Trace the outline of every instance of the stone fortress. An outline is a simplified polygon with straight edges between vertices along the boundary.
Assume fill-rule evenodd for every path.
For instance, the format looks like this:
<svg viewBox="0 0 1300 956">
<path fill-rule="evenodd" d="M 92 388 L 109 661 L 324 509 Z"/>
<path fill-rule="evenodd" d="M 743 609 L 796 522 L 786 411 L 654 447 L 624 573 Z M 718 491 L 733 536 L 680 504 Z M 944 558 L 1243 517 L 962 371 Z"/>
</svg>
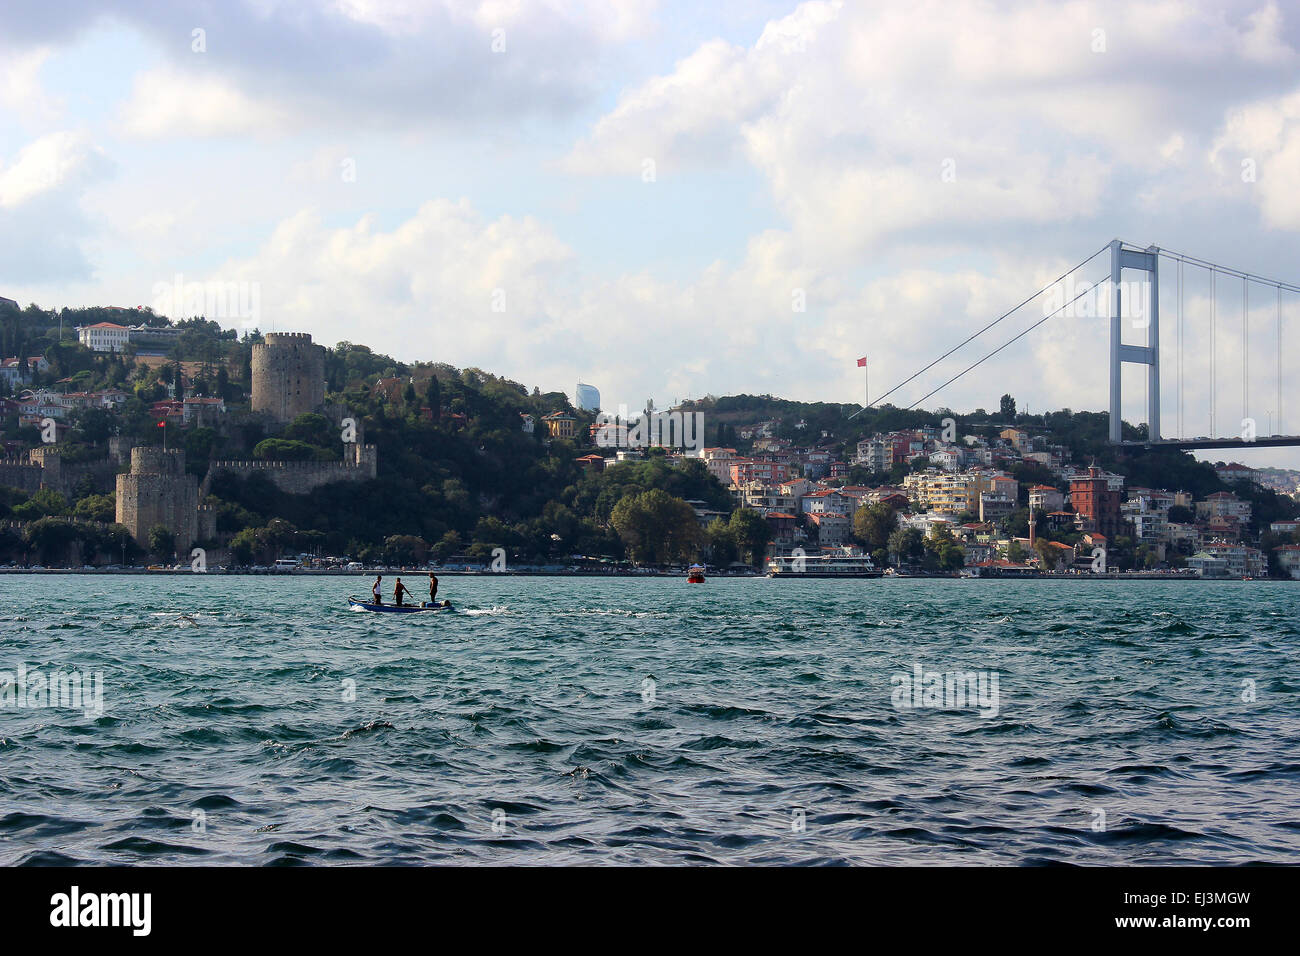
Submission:
<svg viewBox="0 0 1300 956">
<path fill-rule="evenodd" d="M 121 442 L 110 438 L 110 457 L 108 461 L 68 463 L 62 460 L 61 453 L 55 445 L 40 446 L 29 450 L 21 457 L 0 458 L 0 485 L 19 489 L 31 494 L 42 488 L 50 488 L 70 498 L 89 481 L 89 488 L 98 494 L 112 490 L 116 466 L 124 460 Z"/>
<path fill-rule="evenodd" d="M 129 473 L 117 475 L 116 484 L 116 520 L 130 531 L 134 539 L 144 547 L 148 546 L 148 534 L 154 526 L 161 525 L 173 533 L 177 553 L 186 554 L 197 539 L 210 537 L 216 531 L 211 511 L 205 510 L 201 522 L 197 479 L 185 471 L 185 456 L 182 450 L 164 450 L 157 446 L 144 446 L 131 449 Z"/>
<path fill-rule="evenodd" d="M 344 461 L 291 461 L 235 460 L 212 461 L 202 484 L 185 471 L 185 454 L 152 446 L 131 449 L 131 472 L 117 476 L 116 517 L 145 548 L 149 532 L 156 524 L 168 528 L 175 536 L 177 554 L 185 554 L 195 541 L 210 541 L 215 535 L 215 519 L 211 508 L 200 504 L 209 491 L 214 475 L 228 471 L 245 478 L 255 473 L 267 476 L 280 490 L 292 494 L 306 494 L 316 488 L 337 482 L 363 482 L 377 477 L 377 453 L 374 445 L 364 445 L 360 421 L 354 422 L 355 441 L 345 444 Z M 251 409 L 254 415 L 263 419 L 272 435 L 302 414 L 319 412 L 341 429 L 349 414 L 343 406 L 325 404 L 325 348 L 312 342 L 310 333 L 266 333 L 264 343 L 252 345 Z"/>
<path fill-rule="evenodd" d="M 313 343 L 309 333 L 265 333 L 263 344 L 253 344 L 251 359 L 251 406 L 253 411 L 265 413 L 276 423 L 289 423 L 302 414 L 317 411 L 325 403 L 325 347 Z"/>
</svg>

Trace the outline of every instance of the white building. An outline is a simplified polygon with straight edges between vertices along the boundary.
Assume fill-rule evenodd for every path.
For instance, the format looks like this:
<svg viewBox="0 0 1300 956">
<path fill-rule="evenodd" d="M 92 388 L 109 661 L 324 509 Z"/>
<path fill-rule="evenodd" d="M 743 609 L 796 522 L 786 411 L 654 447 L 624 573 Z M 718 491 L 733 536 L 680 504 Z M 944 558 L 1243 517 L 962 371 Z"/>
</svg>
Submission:
<svg viewBox="0 0 1300 956">
<path fill-rule="evenodd" d="M 1300 545 L 1284 545 L 1275 549 L 1278 557 L 1278 561 L 1282 569 L 1293 579 L 1300 579 Z"/>
<path fill-rule="evenodd" d="M 1046 485 L 1038 485 L 1031 487 L 1029 493 L 1029 505 L 1035 513 L 1045 514 L 1060 511 L 1064 508 L 1064 493 L 1054 487 Z"/>
<path fill-rule="evenodd" d="M 49 364 L 43 356 L 35 356 L 27 359 L 26 368 L 23 367 L 23 360 L 17 357 L 9 358 L 0 361 L 0 381 L 5 381 L 11 389 L 21 384 L 27 384 L 31 379 L 32 370 L 43 372 L 48 370 Z"/>
<path fill-rule="evenodd" d="M 1196 511 L 1198 518 L 1207 519 L 1218 517 L 1231 518 L 1237 520 L 1241 525 L 1249 524 L 1252 512 L 1251 502 L 1240 499 L 1234 494 L 1230 492 L 1219 492 L 1209 495 L 1204 501 L 1196 502 Z"/>
<path fill-rule="evenodd" d="M 116 352 L 124 350 L 129 340 L 131 330 L 127 327 L 107 322 L 103 322 L 88 326 L 77 327 L 79 342 L 94 351 L 101 352 Z"/>
</svg>

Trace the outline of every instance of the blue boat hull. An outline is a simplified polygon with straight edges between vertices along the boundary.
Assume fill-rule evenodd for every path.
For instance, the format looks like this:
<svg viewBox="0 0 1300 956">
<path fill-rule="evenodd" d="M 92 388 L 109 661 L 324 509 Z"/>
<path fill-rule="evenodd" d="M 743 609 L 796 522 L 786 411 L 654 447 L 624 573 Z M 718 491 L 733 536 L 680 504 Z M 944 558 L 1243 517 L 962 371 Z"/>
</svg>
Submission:
<svg viewBox="0 0 1300 956">
<path fill-rule="evenodd" d="M 399 606 L 395 605 L 378 605 L 362 602 L 349 597 L 349 606 L 351 610 L 388 613 L 422 613 L 452 610 L 448 607 L 425 607 L 410 605 Z"/>
</svg>

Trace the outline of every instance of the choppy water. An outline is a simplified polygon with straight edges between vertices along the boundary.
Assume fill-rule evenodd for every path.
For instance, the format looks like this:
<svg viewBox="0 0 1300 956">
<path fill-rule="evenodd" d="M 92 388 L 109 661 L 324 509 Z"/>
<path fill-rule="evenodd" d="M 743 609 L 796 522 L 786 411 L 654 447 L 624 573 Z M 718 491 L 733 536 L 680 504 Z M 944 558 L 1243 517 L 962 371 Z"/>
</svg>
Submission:
<svg viewBox="0 0 1300 956">
<path fill-rule="evenodd" d="M 1288 584 L 898 581 L 643 580 L 444 578 L 442 592 L 460 606 L 455 615 L 399 616 L 347 612 L 344 595 L 366 590 L 363 579 L 87 576 L 0 577 L 0 669 L 103 671 L 105 711 L 97 717 L 66 709 L 0 709 L 0 863 L 342 863 L 1210 863 L 1293 862 L 1300 847 L 1300 588 Z M 997 672 L 999 711 L 894 707 L 891 676 L 924 670 Z"/>
</svg>

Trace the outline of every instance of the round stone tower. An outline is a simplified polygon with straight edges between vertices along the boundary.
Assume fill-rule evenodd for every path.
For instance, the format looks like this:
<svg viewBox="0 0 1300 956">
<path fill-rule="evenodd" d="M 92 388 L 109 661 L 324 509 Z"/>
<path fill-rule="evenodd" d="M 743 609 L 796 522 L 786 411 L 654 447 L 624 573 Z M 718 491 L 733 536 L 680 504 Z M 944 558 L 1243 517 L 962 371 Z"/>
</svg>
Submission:
<svg viewBox="0 0 1300 956">
<path fill-rule="evenodd" d="M 252 385 L 251 404 L 254 411 L 267 413 L 276 421 L 289 422 L 302 414 L 315 411 L 324 403 L 325 375 L 325 348 L 313 343 L 309 333 L 266 333 L 264 344 L 253 344 L 251 357 Z"/>
</svg>

